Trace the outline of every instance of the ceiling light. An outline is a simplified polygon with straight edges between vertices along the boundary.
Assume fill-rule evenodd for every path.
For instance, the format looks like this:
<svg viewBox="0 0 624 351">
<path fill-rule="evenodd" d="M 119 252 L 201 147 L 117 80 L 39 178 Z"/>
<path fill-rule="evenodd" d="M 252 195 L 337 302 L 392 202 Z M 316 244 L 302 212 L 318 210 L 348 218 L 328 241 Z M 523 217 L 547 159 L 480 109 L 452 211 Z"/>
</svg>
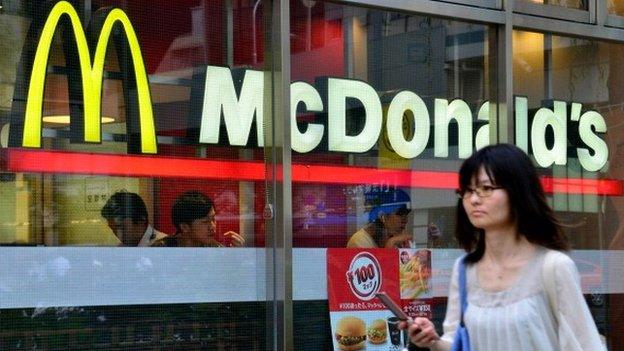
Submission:
<svg viewBox="0 0 624 351">
<path fill-rule="evenodd" d="M 70 116 L 68 115 L 51 115 L 47 116 L 43 116 L 43 122 L 57 124 L 69 124 L 70 122 Z M 104 116 L 100 119 L 102 124 L 111 123 L 115 121 L 115 119 L 111 117 Z"/>
</svg>

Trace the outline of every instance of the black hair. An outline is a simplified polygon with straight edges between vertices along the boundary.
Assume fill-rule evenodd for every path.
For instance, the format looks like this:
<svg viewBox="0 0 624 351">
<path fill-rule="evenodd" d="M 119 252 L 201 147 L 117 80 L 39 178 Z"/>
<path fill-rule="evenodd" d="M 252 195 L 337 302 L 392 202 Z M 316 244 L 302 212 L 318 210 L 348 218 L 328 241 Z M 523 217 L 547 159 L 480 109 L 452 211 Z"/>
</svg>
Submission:
<svg viewBox="0 0 624 351">
<path fill-rule="evenodd" d="M 177 231 L 180 232 L 180 225 L 183 223 L 189 224 L 198 219 L 206 217 L 214 207 L 212 200 L 209 197 L 198 191 L 187 191 L 178 197 L 173 205 L 171 213 L 172 217 L 172 221 Z"/>
<path fill-rule="evenodd" d="M 140 196 L 135 193 L 125 191 L 121 191 L 113 194 L 108 200 L 101 210 L 102 217 L 108 220 L 128 218 L 132 219 L 133 223 L 138 223 L 142 221 L 148 222 L 148 215 L 146 205 Z"/>
<path fill-rule="evenodd" d="M 510 144 L 498 144 L 484 147 L 464 161 L 459 172 L 459 186 L 462 193 L 470 186 L 472 180 L 482 167 L 494 185 L 501 187 L 507 191 L 510 205 L 512 220 L 517 223 L 519 235 L 523 235 L 530 242 L 548 248 L 561 251 L 569 250 L 569 243 L 558 220 L 555 218 L 553 210 L 549 206 L 536 169 L 527 154 L 519 148 Z M 460 245 L 468 252 L 465 262 L 474 263 L 481 259 L 485 251 L 485 242 L 484 231 L 473 226 L 470 222 L 460 198 L 457 206 L 456 217 L 457 222 L 455 236 Z"/>
</svg>

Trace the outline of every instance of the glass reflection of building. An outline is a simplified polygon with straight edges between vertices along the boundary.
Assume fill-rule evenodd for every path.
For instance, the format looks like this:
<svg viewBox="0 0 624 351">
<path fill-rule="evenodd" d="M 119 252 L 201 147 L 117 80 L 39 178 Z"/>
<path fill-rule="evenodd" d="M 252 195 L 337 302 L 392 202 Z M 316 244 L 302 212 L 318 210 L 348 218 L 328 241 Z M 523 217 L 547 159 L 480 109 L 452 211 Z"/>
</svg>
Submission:
<svg viewBox="0 0 624 351">
<path fill-rule="evenodd" d="M 619 1 L 514 1 L 513 9 L 496 0 L 400 2 L 393 7 L 381 1 L 298 1 L 269 3 L 262 1 L 74 1 L 93 56 L 103 12 L 113 5 L 124 10 L 136 31 L 149 83 L 158 148 L 157 155 L 146 155 L 128 147 L 137 137 L 136 87 L 128 70 L 133 66 L 125 39 L 108 42 L 101 97 L 102 141 L 88 144 L 74 138 L 86 100 L 79 94 L 80 68 L 72 49 L 72 28 L 63 21 L 52 42 L 43 90 L 41 149 L 8 145 L 26 105 L 30 73 L 46 9 L 36 2 L 14 0 L 0 3 L 0 121 L 1 125 L 0 226 L 2 280 L 0 284 L 0 349 L 40 346 L 45 349 L 136 348 L 141 345 L 159 349 L 331 349 L 324 269 L 326 247 L 344 247 L 350 235 L 368 222 L 367 191 L 397 186 L 412 198 L 409 228 L 415 247 L 432 249 L 434 312 L 434 320 L 440 325 L 446 301 L 449 263 L 456 256 L 453 181 L 466 142 L 471 150 L 483 142 L 515 142 L 526 137 L 533 158 L 532 138 L 519 134 L 515 98 L 526 97 L 529 125 L 537 111 L 563 101 L 566 105 L 566 163 L 541 168 L 551 203 L 567 227 L 584 292 L 598 326 L 612 350 L 624 349 L 620 336 L 624 326 L 624 281 L 617 271 L 624 260 L 621 141 L 624 11 Z M 99 212 L 108 198 L 117 191 L 137 192 L 146 203 L 149 225 L 170 235 L 176 232 L 170 212 L 176 198 L 187 190 L 200 190 L 213 200 L 216 212 L 216 239 L 227 245 L 226 231 L 244 233 L 247 247 L 239 249 L 112 248 L 120 243 Z M 230 67 L 235 92 L 240 95 L 247 70 L 263 71 L 262 116 L 253 115 L 246 144 L 232 147 L 230 134 L 239 130 L 220 121 L 218 143 L 200 143 L 207 67 Z M 361 82 L 376 92 L 382 112 L 382 130 L 373 146 L 361 152 L 336 152 L 329 143 L 330 114 L 326 82 L 329 77 Z M 428 111 L 429 125 L 407 111 L 402 121 L 403 140 L 427 140 L 416 157 L 400 157 L 388 132 L 388 108 L 402 90 L 417 94 Z M 586 147 L 571 113 L 573 104 L 582 104 L 581 113 L 595 111 L 605 120 L 606 133 L 595 132 L 608 148 L 608 162 L 597 171 L 587 170 L 578 160 L 578 149 Z M 346 136 L 356 136 L 367 125 L 366 108 L 356 99 L 347 99 L 344 114 Z M 307 82 L 321 97 L 315 109 L 309 101 L 292 106 L 288 87 L 293 82 Z M 468 106 L 469 119 L 451 118 L 447 125 L 435 122 L 436 110 L 443 101 Z M 300 134 L 312 133 L 312 126 L 323 127 L 322 136 L 309 152 L 296 152 L 290 147 Z M 546 146 L 553 147 L 554 131 L 546 131 Z M 238 109 L 231 117 L 251 116 Z M 437 148 L 449 149 L 442 157 Z"/>
</svg>

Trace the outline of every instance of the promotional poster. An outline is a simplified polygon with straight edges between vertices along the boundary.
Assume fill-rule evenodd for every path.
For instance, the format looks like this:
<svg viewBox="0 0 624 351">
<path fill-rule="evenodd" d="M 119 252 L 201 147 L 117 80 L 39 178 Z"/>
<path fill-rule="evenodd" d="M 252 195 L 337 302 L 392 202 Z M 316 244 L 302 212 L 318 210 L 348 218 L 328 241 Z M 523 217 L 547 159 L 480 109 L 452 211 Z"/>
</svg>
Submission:
<svg viewBox="0 0 624 351">
<path fill-rule="evenodd" d="M 383 291 L 410 317 L 422 316 L 431 318 L 431 312 L 429 300 L 431 296 L 430 278 L 431 274 L 431 251 L 424 249 L 403 249 L 399 250 L 377 249 L 345 249 L 331 248 L 327 250 L 328 278 L 328 297 L 334 350 L 350 351 L 361 350 L 399 350 L 407 346 L 407 335 L 398 329 L 399 318 L 392 313 L 375 295 Z"/>
<path fill-rule="evenodd" d="M 430 299 L 433 297 L 431 283 L 431 251 L 427 249 L 400 249 L 398 254 L 399 256 L 399 271 L 400 293 L 401 301 L 403 309 L 410 318 L 421 317 L 431 318 L 431 306 Z"/>
</svg>

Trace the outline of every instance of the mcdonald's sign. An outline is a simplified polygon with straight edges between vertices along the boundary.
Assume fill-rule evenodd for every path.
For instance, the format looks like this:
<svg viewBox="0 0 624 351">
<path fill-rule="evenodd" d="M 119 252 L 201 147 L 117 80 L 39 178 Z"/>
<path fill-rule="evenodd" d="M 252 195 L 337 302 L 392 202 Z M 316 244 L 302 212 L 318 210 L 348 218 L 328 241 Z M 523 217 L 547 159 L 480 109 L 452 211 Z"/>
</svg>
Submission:
<svg viewBox="0 0 624 351">
<path fill-rule="evenodd" d="M 33 49 L 26 48 L 22 56 L 22 63 L 17 77 L 25 77 L 21 82 L 17 81 L 11 117 L 10 146 L 37 148 L 41 148 L 43 98 L 50 50 L 55 32 L 59 26 L 63 28 L 63 48 L 65 55 L 69 90 L 70 110 L 70 133 L 72 142 L 101 143 L 101 116 L 103 71 L 109 39 L 113 36 L 117 47 L 117 52 L 120 69 L 125 70 L 123 86 L 126 108 L 128 152 L 153 154 L 157 153 L 157 144 L 149 84 L 137 36 L 129 19 L 125 12 L 117 8 L 96 12 L 89 27 L 91 34 L 99 30 L 96 42 L 89 42 L 79 16 L 73 5 L 66 1 L 60 1 L 50 6 L 45 17 L 39 17 L 35 14 L 29 34 L 30 39 L 39 36 L 38 45 Z M 115 27 L 122 29 L 114 32 Z M 93 59 L 91 54 L 94 48 Z"/>
<path fill-rule="evenodd" d="M 157 154 L 157 144 L 148 79 L 137 36 L 127 15 L 120 9 L 97 10 L 88 27 L 90 36 L 86 34 L 76 9 L 65 0 L 53 4 L 41 15 L 35 11 L 27 42 L 38 40 L 38 46 L 24 50 L 16 87 L 12 109 L 9 146 L 41 148 L 43 99 L 50 50 L 57 27 L 61 26 L 68 81 L 71 119 L 70 136 L 72 142 L 101 143 L 101 116 L 103 73 L 109 38 L 115 41 L 119 65 L 124 74 L 123 87 L 125 100 L 128 152 Z M 490 125 L 490 102 L 484 102 L 475 114 L 466 100 L 437 98 L 429 105 L 414 92 L 405 90 L 393 96 L 384 114 L 379 94 L 369 83 L 357 80 L 326 77 L 318 80 L 316 87 L 304 82 L 292 82 L 291 87 L 291 122 L 292 150 L 305 154 L 319 148 L 334 152 L 363 153 L 372 149 L 378 142 L 383 133 L 393 151 L 404 159 L 416 158 L 424 152 L 433 136 L 433 157 L 445 158 L 450 155 L 449 124 L 458 124 L 457 148 L 458 158 L 467 158 L 475 150 L 490 143 Z M 264 144 L 263 124 L 265 93 L 265 72 L 251 70 L 232 72 L 231 68 L 208 65 L 194 73 L 188 126 L 199 131 L 198 142 L 204 144 L 219 144 L 223 124 L 230 146 L 245 146 L 249 143 L 252 127 L 256 125 L 256 142 L 261 148 Z M 576 157 L 584 170 L 592 172 L 604 170 L 609 156 L 608 146 L 602 136 L 608 131 L 605 119 L 596 111 L 583 111 L 582 103 L 553 100 L 552 106 L 543 106 L 530 117 L 527 97 L 515 97 L 514 102 L 515 132 L 517 145 L 534 156 L 538 165 L 545 168 L 555 165 L 565 165 L 570 157 Z M 308 124 L 304 132 L 299 130 L 297 117 L 300 107 L 318 115 L 318 120 Z M 413 117 L 409 121 L 413 135 L 405 135 L 403 128 L 407 110 Z M 474 134 L 475 118 L 482 123 Z M 570 147 L 568 135 L 572 136 L 575 147 Z M 347 126 L 357 124 L 358 128 L 347 130 Z M 233 74 L 241 76 L 234 80 Z"/>
</svg>

